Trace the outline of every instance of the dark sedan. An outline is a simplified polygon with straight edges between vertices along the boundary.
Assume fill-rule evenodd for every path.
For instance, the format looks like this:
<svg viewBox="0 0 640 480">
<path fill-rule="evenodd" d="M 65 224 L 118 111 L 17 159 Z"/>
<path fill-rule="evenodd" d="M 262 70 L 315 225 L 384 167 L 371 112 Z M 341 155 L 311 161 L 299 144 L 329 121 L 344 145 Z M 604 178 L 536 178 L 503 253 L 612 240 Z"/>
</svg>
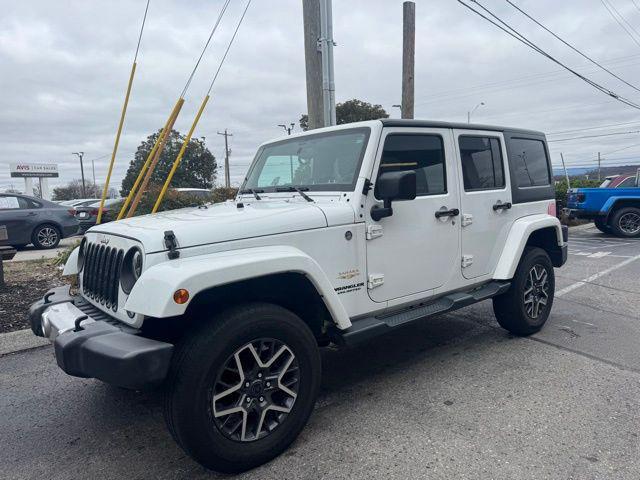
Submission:
<svg viewBox="0 0 640 480">
<path fill-rule="evenodd" d="M 100 201 L 87 205 L 78 206 L 74 207 L 76 211 L 76 218 L 78 219 L 80 226 L 80 232 L 83 233 L 96 224 L 99 206 L 100 206 Z M 102 222 L 105 223 L 113 219 L 113 213 L 118 213 L 118 211 L 112 212 L 113 206 L 118 206 L 123 200 L 119 198 L 114 199 L 106 199 L 104 204 L 103 211 Z"/>
<path fill-rule="evenodd" d="M 75 216 L 75 209 L 59 205 L 43 199 L 17 194 L 0 194 L 0 246 L 8 246 L 20 247 L 31 244 L 40 249 L 46 249 L 55 248 L 59 243 L 61 239 L 78 234 L 79 224 Z"/>
</svg>

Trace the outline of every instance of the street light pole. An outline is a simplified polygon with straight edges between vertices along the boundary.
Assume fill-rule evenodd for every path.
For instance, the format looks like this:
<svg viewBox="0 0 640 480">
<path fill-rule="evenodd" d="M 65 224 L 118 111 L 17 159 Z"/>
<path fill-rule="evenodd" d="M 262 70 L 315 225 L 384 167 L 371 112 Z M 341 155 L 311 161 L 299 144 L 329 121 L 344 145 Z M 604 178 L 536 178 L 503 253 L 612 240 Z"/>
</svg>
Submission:
<svg viewBox="0 0 640 480">
<path fill-rule="evenodd" d="M 472 114 L 481 106 L 483 106 L 486 104 L 483 102 L 478 103 L 473 109 L 467 112 L 467 118 L 468 122 L 466 123 L 470 123 Z"/>
<path fill-rule="evenodd" d="M 293 130 L 295 126 L 295 123 L 293 122 L 289 124 L 291 125 L 289 126 L 288 126 L 285 124 L 279 124 L 278 126 L 283 128 L 288 135 L 291 135 L 291 133 Z"/>
<path fill-rule="evenodd" d="M 400 112 L 401 118 L 403 118 L 402 114 L 403 110 L 402 105 L 400 104 L 396 104 L 391 106 L 393 107 L 391 108 L 398 108 Z"/>
<path fill-rule="evenodd" d="M 83 198 L 86 198 L 86 192 L 85 181 L 83 164 L 83 160 L 84 152 L 74 152 L 71 154 L 77 155 L 80 161 L 81 170 L 82 186 L 82 192 Z"/>
</svg>

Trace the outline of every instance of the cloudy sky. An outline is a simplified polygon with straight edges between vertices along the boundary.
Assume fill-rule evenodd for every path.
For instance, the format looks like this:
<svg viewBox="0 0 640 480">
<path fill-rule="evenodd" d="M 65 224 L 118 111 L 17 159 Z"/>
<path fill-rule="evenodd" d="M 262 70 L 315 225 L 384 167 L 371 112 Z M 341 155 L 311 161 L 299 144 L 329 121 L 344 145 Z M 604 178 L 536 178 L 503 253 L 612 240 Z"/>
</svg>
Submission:
<svg viewBox="0 0 640 480">
<path fill-rule="evenodd" d="M 91 159 L 95 159 L 95 173 L 99 183 L 104 179 L 146 0 L 27 0 L 4 3 L 0 24 L 0 191 L 13 185 L 22 189 L 22 179 L 9 179 L 9 162 L 58 163 L 61 184 L 80 176 L 78 161 L 70 152 L 85 151 L 86 175 L 91 176 Z M 603 153 L 607 165 L 637 163 L 640 156 L 639 112 L 601 93 L 468 11 L 455 0 L 416 0 L 416 118 L 466 121 L 467 111 L 484 101 L 474 114 L 474 122 L 524 127 L 551 133 L 550 139 L 605 135 L 550 143 L 554 165 L 563 151 L 569 165 L 594 165 L 598 150 Z M 254 0 L 196 131 L 220 161 L 223 154 L 223 138 L 215 133 L 226 128 L 232 133 L 232 183 L 240 183 L 258 143 L 284 134 L 277 124 L 295 122 L 306 109 L 301 0 Z M 118 187 L 134 151 L 142 139 L 161 126 L 178 96 L 218 14 L 223 0 L 152 0 L 138 62 L 138 68 L 114 175 L 114 185 Z M 401 82 L 402 0 L 333 0 L 335 48 L 336 96 L 338 101 L 356 98 L 383 105 L 392 116 L 397 116 Z M 538 20 L 621 77 L 640 88 L 640 0 L 512 0 Z M 486 6 L 557 58 L 614 92 L 640 103 L 640 92 L 616 80 L 558 42 L 502 0 L 482 0 Z M 186 104 L 175 126 L 182 132 L 187 131 L 244 5 L 243 0 L 233 1 L 187 94 Z M 624 31 L 601 2 L 608 1 L 628 22 Z"/>
</svg>

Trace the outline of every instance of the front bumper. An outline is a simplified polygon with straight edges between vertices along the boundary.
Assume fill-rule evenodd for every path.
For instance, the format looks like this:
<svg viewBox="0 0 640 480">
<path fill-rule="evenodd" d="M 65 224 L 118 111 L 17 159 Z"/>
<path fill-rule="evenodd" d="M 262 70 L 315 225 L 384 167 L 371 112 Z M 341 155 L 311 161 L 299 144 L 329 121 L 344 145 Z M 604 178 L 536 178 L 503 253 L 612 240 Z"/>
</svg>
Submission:
<svg viewBox="0 0 640 480">
<path fill-rule="evenodd" d="M 143 388 L 161 383 L 167 375 L 174 345 L 140 336 L 140 331 L 120 323 L 86 302 L 78 295 L 71 295 L 68 286 L 49 290 L 43 299 L 31 305 L 29 313 L 31 328 L 36 335 L 48 337 L 54 344 L 55 354 L 59 367 L 69 375 L 86 378 L 95 378 L 111 384 L 127 388 Z"/>
</svg>

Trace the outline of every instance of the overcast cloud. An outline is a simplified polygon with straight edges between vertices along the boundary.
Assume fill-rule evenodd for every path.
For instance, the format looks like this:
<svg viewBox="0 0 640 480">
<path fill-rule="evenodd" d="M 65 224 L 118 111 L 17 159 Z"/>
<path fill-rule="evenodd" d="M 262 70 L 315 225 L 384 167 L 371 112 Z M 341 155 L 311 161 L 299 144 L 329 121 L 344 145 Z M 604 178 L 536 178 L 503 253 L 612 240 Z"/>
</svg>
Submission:
<svg viewBox="0 0 640 480">
<path fill-rule="evenodd" d="M 53 185 L 80 177 L 78 161 L 70 152 L 85 151 L 85 172 L 90 178 L 93 158 L 98 182 L 104 179 L 146 0 L 74 1 L 25 0 L 4 3 L 0 26 L 0 191 L 10 186 L 23 187 L 22 179 L 9 179 L 9 162 L 59 163 L 61 177 Z M 466 121 L 467 111 L 482 101 L 486 103 L 474 113 L 473 122 L 533 128 L 548 133 L 637 120 L 638 111 L 607 97 L 466 10 L 455 0 L 416 0 L 416 118 Z M 212 99 L 196 131 L 220 161 L 223 155 L 223 139 L 215 133 L 226 128 L 232 133 L 232 183 L 240 183 L 258 143 L 284 134 L 277 124 L 296 122 L 306 109 L 301 0 L 254 0 L 215 88 Z M 137 144 L 164 122 L 184 84 L 222 4 L 222 0 L 188 1 L 152 0 L 131 100 L 112 184 L 118 188 Z M 392 106 L 400 101 L 402 26 L 402 0 L 333 0 L 337 102 L 355 98 L 382 104 L 393 117 L 399 114 Z M 599 0 L 514 0 L 517 4 L 571 42 L 633 84 L 639 78 L 640 48 L 612 19 Z M 640 94 L 592 66 L 530 22 L 502 0 L 485 0 L 485 4 L 544 48 L 589 77 L 628 98 L 640 102 Z M 640 133 L 552 143 L 553 164 L 557 164 L 561 150 L 570 165 L 593 164 L 598 151 L 605 152 L 608 164 L 636 163 L 640 149 Z M 245 3 L 241 0 L 233 1 L 191 86 L 176 129 L 186 132 Z M 640 12 L 631 0 L 610 0 L 633 26 L 640 30 Z M 638 130 L 640 123 L 567 135 L 572 136 Z"/>
</svg>

